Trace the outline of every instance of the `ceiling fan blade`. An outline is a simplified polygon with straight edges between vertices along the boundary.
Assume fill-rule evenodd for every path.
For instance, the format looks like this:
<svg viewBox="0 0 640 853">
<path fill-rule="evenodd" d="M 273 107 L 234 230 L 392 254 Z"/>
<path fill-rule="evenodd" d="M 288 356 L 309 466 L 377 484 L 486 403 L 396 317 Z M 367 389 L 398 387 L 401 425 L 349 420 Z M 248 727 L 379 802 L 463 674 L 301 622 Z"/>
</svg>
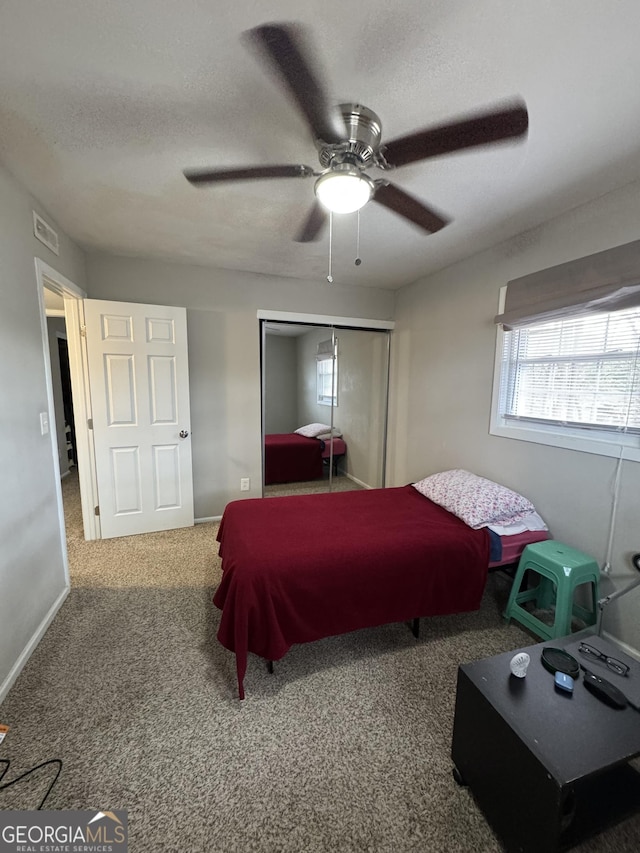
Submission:
<svg viewBox="0 0 640 853">
<path fill-rule="evenodd" d="M 321 232 L 328 218 L 325 209 L 316 201 L 313 205 L 305 222 L 295 238 L 295 242 L 311 242 L 319 238 Z"/>
<path fill-rule="evenodd" d="M 409 220 L 428 233 L 435 233 L 447 225 L 450 220 L 443 217 L 395 185 L 387 183 L 379 183 L 372 199 Z"/>
<path fill-rule="evenodd" d="M 480 146 L 522 136 L 528 131 L 528 113 L 524 104 L 518 104 L 511 107 L 486 113 L 475 117 L 416 132 L 387 143 L 384 149 L 384 157 L 389 165 L 399 167 L 410 163 L 472 147 Z"/>
<path fill-rule="evenodd" d="M 343 121 L 338 109 L 330 104 L 326 95 L 313 68 L 309 50 L 305 47 L 300 29 L 289 24 L 266 24 L 247 31 L 245 36 L 268 60 L 271 66 L 277 73 L 306 119 L 315 137 L 331 144 L 345 141 L 346 135 Z"/>
<path fill-rule="evenodd" d="M 197 185 L 228 181 L 255 180 L 253 179 L 276 178 L 309 177 L 314 174 L 313 168 L 305 165 L 274 165 L 227 169 L 209 170 L 185 170 L 184 175 L 190 183 Z"/>
</svg>

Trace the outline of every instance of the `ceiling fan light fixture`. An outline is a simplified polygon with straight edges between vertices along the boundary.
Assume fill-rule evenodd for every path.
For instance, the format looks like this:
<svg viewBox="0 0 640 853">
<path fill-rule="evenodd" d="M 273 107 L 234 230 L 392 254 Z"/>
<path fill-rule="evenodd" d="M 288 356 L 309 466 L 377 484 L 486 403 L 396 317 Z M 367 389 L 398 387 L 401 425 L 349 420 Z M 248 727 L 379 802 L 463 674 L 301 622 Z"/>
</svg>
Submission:
<svg viewBox="0 0 640 853">
<path fill-rule="evenodd" d="M 320 177 L 315 185 L 315 194 L 322 205 L 333 213 L 350 213 L 361 209 L 372 197 L 374 186 L 372 181 L 357 169 L 349 169 L 347 170 L 333 170 Z"/>
</svg>

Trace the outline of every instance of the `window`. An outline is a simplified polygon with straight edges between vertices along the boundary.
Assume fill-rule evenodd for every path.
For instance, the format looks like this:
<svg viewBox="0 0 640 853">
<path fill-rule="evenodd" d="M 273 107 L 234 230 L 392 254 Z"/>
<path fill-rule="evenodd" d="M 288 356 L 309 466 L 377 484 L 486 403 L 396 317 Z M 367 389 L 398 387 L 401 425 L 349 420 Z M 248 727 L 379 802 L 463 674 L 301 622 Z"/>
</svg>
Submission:
<svg viewBox="0 0 640 853">
<path fill-rule="evenodd" d="M 319 404 L 331 406 L 337 406 L 337 364 L 332 356 L 327 358 L 318 359 L 317 364 L 317 400 Z"/>
<path fill-rule="evenodd" d="M 498 392 L 494 402 L 491 433 L 617 456 L 622 445 L 633 451 L 625 457 L 640 459 L 640 307 L 611 312 L 580 314 L 528 325 L 499 333 L 499 355 L 496 377 Z"/>
</svg>

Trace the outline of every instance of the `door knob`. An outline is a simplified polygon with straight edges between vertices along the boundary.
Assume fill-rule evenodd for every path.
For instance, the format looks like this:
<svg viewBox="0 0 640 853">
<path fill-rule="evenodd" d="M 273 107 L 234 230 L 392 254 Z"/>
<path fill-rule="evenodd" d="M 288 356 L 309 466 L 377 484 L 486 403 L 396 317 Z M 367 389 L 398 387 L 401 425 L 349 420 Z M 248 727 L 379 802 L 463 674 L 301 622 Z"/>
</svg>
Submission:
<svg viewBox="0 0 640 853">
<path fill-rule="evenodd" d="M 188 437 L 189 433 L 187 430 L 181 430 L 179 434 L 179 437 L 183 439 L 187 437 Z"/>
</svg>

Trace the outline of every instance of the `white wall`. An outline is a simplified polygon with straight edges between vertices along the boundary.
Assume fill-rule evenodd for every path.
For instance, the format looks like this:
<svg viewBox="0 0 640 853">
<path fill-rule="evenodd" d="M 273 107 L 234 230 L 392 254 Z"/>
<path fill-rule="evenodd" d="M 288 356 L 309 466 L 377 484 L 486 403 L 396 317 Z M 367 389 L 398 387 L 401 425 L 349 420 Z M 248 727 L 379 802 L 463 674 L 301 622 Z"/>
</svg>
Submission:
<svg viewBox="0 0 640 853">
<path fill-rule="evenodd" d="M 391 466 L 393 484 L 402 484 L 450 467 L 463 467 L 519 490 L 535 502 L 556 538 L 593 555 L 602 566 L 606 553 L 615 459 L 488 435 L 496 334 L 493 318 L 497 311 L 499 289 L 510 279 L 637 239 L 640 214 L 640 183 L 635 183 L 571 211 L 538 228 L 404 288 L 397 293 L 392 369 Z M 630 555 L 640 551 L 640 463 L 623 462 L 620 495 L 610 582 L 606 579 L 603 591 L 621 587 L 637 576 L 630 563 Z M 640 650 L 640 588 L 610 606 L 604 629 L 633 647 Z"/>
<path fill-rule="evenodd" d="M 53 461 L 51 435 L 41 436 L 39 412 L 48 412 L 52 428 L 55 418 L 48 408 L 45 374 L 45 365 L 34 257 L 39 257 L 82 288 L 84 284 L 84 254 L 60 232 L 60 257 L 56 256 L 33 236 L 33 208 L 57 229 L 56 223 L 0 165 L 0 340 L 2 344 L 0 363 L 0 469 L 2 476 L 0 505 L 0 700 L 14 679 L 41 627 L 65 591 L 65 547 L 60 535 L 56 498 L 58 471 Z"/>
<path fill-rule="evenodd" d="M 258 309 L 377 319 L 393 319 L 394 292 L 372 288 L 330 285 L 323 279 L 313 282 L 170 263 L 91 253 L 87 257 L 87 288 L 90 297 L 155 304 L 181 305 L 187 308 L 192 419 L 191 428 L 194 468 L 194 500 L 196 518 L 221 516 L 227 502 L 233 499 L 260 496 L 262 468 L 260 392 L 260 343 Z M 251 492 L 240 492 L 240 478 L 251 479 Z"/>
</svg>

